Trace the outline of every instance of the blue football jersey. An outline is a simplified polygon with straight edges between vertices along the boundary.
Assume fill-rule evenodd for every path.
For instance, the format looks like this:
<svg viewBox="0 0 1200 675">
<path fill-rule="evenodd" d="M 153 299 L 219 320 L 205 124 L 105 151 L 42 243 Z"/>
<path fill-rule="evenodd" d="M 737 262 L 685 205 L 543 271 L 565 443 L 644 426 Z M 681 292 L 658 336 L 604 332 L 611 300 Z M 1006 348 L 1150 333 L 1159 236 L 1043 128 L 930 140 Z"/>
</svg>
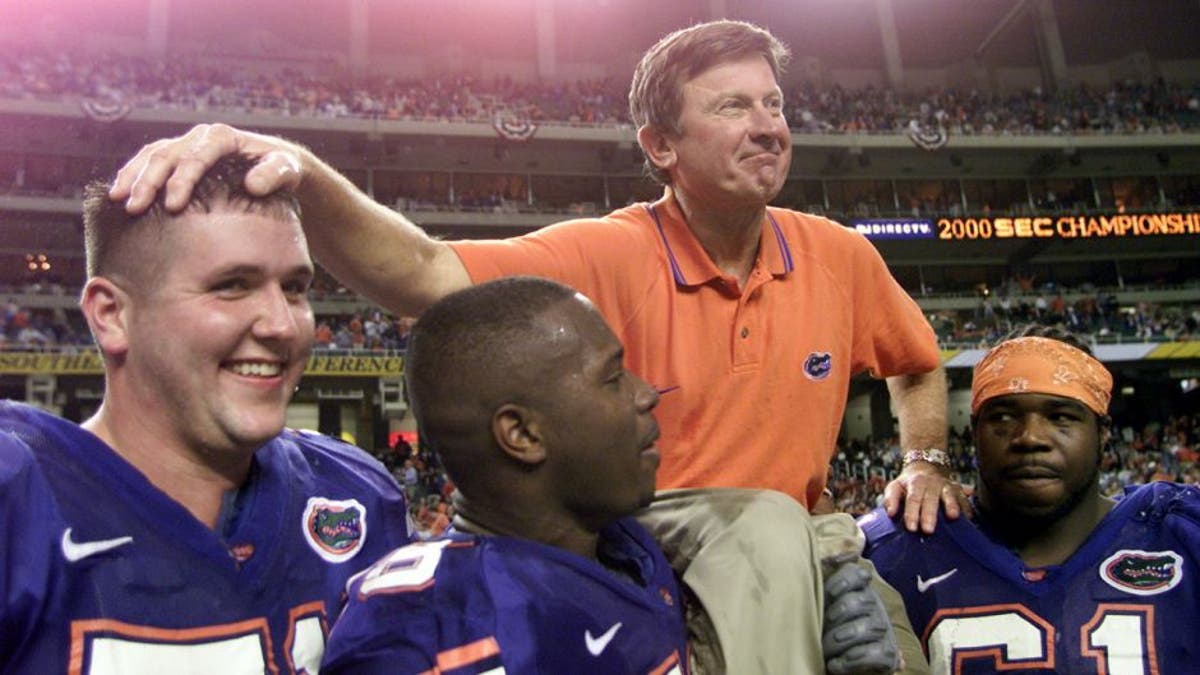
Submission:
<svg viewBox="0 0 1200 675">
<path fill-rule="evenodd" d="M 317 672 L 330 622 L 341 608 L 346 581 L 380 557 L 410 540 L 403 493 L 381 465 L 358 448 L 314 434 L 286 431 L 256 451 L 252 471 L 222 535 L 201 523 L 94 435 L 72 423 L 21 404 L 0 403 L 0 673 L 66 673 L 90 675 Z"/>
<path fill-rule="evenodd" d="M 866 552 L 883 577 L 902 594 L 912 626 L 921 639 L 934 673 L 993 673 L 1005 671 L 1110 675 L 1200 673 L 1200 489 L 1162 482 L 1131 488 L 1080 547 L 1063 565 L 1028 569 L 1017 556 L 966 519 L 940 520 L 934 535 L 913 535 L 879 509 L 859 520 L 868 540 Z"/>
<path fill-rule="evenodd" d="M 631 578 L 623 578 L 599 563 L 557 548 L 522 539 L 453 533 L 438 540 L 415 544 L 396 551 L 351 581 L 348 603 L 331 634 L 322 673 L 419 673 L 515 675 L 583 673 L 680 675 L 688 673 L 686 635 L 678 590 L 671 569 L 649 534 L 633 519 L 623 519 L 601 531 L 601 558 L 631 572 Z"/>
</svg>

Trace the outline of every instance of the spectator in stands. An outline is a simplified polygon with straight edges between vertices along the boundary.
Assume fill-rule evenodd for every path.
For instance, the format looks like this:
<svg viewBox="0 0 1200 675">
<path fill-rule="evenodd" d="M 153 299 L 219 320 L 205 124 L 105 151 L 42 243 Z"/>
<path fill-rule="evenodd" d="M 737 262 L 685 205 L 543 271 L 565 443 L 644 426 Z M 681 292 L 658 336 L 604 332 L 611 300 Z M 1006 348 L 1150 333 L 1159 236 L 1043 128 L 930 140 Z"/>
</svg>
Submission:
<svg viewBox="0 0 1200 675">
<path fill-rule="evenodd" d="M 451 525 L 452 506 L 448 505 L 438 494 L 430 494 L 427 499 L 421 503 L 420 508 L 415 517 L 420 538 L 427 540 L 441 537 L 448 530 Z"/>
<path fill-rule="evenodd" d="M 402 477 L 402 484 L 410 501 L 416 496 L 418 487 L 419 477 L 418 472 L 412 459 L 406 459 L 403 464 Z"/>
<path fill-rule="evenodd" d="M 268 672 L 278 663 L 315 672 L 324 649 L 325 625 L 338 613 L 348 577 L 409 538 L 403 497 L 397 484 L 364 452 L 331 439 L 284 429 L 286 406 L 307 362 L 314 322 L 305 293 L 313 272 L 294 199 L 286 192 L 251 197 L 243 188 L 249 158 L 229 156 L 203 174 L 186 209 L 171 215 L 159 204 L 135 218 L 107 199 L 108 184 L 92 186 L 84 210 L 88 279 L 80 303 L 105 363 L 105 396 L 97 413 L 80 426 L 27 405 L 0 401 L 0 580 L 0 672 L 109 672 L 138 675 L 185 669 L 194 672 Z"/>
<path fill-rule="evenodd" d="M 335 333 L 334 338 L 334 347 L 341 350 L 348 350 L 353 348 L 353 336 L 347 324 L 341 324 Z"/>
<path fill-rule="evenodd" d="M 314 336 L 314 346 L 319 349 L 325 349 L 333 347 L 334 335 L 328 321 L 322 320 L 316 325 Z"/>
<path fill-rule="evenodd" d="M 935 672 L 994 673 L 999 671 L 1192 673 L 1200 653 L 1194 630 L 1200 605 L 1200 489 L 1162 482 L 1128 490 L 1118 502 L 1101 495 L 1098 478 L 1103 448 L 1110 432 L 1111 375 L 1082 342 L 1062 331 L 1031 326 L 993 348 L 975 367 L 971 407 L 979 465 L 978 520 L 943 523 L 933 535 L 917 537 L 877 511 L 862 521 L 872 562 L 903 594 L 912 623 L 922 634 Z"/>
<path fill-rule="evenodd" d="M 312 223 L 338 223 L 338 228 L 308 233 L 326 269 L 398 314 L 413 314 L 453 289 L 502 275 L 532 272 L 571 284 L 593 299 L 626 340 L 631 369 L 668 393 L 660 413 L 664 433 L 661 487 L 767 487 L 782 490 L 804 505 L 814 503 L 823 488 L 852 373 L 868 369 L 889 381 L 909 462 L 887 497 L 893 511 L 904 505 L 909 526 L 932 529 L 940 504 L 955 518 L 966 500 L 960 488 L 943 477 L 946 389 L 935 339 L 917 305 L 896 285 L 875 249 L 863 237 L 830 221 L 768 206 L 787 176 L 792 151 L 777 79 L 787 51 L 772 35 L 748 24 L 720 20 L 674 33 L 649 51 L 635 73 L 630 105 L 649 170 L 668 186 L 661 200 L 501 242 L 439 242 L 388 208 L 374 203 L 312 154 L 284 141 L 222 127 L 199 127 L 182 138 L 151 145 L 127 168 L 113 196 L 137 211 L 179 165 L 166 200 L 181 200 L 192 173 L 216 156 L 238 149 L 264 155 L 262 170 L 251 177 L 259 190 L 304 179 L 304 208 Z M 667 494 L 644 516 L 684 571 L 684 579 L 708 606 L 736 609 L 709 612 L 730 624 L 716 627 L 721 635 L 747 630 L 777 638 L 748 653 L 725 654 L 728 671 L 760 669 L 764 653 L 781 660 L 770 670 L 818 669 L 810 660 L 819 648 L 791 637 L 812 633 L 765 616 L 724 570 L 693 563 L 677 545 L 695 540 L 673 523 L 696 523 L 694 512 L 711 513 L 712 491 Z M 764 522 L 761 540 L 762 565 L 784 565 L 768 577 L 796 581 L 797 606 L 812 606 L 821 583 L 786 562 L 811 558 L 810 552 L 786 550 L 797 542 Z M 705 539 L 698 554 L 713 562 L 723 556 L 718 539 Z M 788 518 L 807 523 L 799 509 L 780 503 Z M 921 658 L 913 640 L 909 664 L 916 668 Z M 758 492 L 748 499 L 776 499 Z"/>
</svg>

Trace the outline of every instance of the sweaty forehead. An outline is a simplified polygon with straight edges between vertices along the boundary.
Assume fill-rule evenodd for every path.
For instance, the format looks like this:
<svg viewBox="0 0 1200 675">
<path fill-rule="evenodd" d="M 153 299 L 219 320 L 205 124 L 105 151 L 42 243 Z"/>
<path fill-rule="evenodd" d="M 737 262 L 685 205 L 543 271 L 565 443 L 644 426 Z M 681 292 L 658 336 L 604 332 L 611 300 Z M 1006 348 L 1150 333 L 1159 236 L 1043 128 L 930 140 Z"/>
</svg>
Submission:
<svg viewBox="0 0 1200 675">
<path fill-rule="evenodd" d="M 616 338 L 592 303 L 584 296 L 578 293 L 570 298 L 556 303 L 537 316 L 534 322 L 535 330 L 534 337 L 547 358 L 569 356 L 586 358 L 590 350 L 603 350 L 616 343 Z"/>
</svg>

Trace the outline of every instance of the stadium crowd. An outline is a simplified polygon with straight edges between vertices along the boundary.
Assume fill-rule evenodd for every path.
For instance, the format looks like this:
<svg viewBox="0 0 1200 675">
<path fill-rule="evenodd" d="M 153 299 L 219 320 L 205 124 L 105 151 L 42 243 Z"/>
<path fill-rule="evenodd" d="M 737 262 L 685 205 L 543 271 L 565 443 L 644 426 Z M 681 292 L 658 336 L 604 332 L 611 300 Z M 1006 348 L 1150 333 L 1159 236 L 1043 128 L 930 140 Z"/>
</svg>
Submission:
<svg viewBox="0 0 1200 675">
<path fill-rule="evenodd" d="M 626 120 L 624 92 L 610 80 L 579 82 L 567 85 L 529 85 L 506 78 L 484 83 L 467 75 L 406 81 L 383 77 L 354 80 L 339 73 L 316 75 L 291 67 L 267 73 L 229 66 L 203 66 L 190 59 L 169 59 L 153 62 L 135 57 L 113 56 L 96 59 L 73 58 L 67 54 L 27 56 L 0 61 L 0 95 L 11 98 L 36 98 L 46 100 L 90 100 L 109 105 L 125 104 L 140 107 L 193 110 L 234 110 L 258 114 L 331 118 L 360 117 L 404 120 L 490 121 L 498 114 L 539 122 L 549 120 L 603 125 L 620 123 Z"/>
<path fill-rule="evenodd" d="M 1148 302 L 1120 303 L 1116 290 L 1088 288 L 1071 302 L 1067 300 L 1063 290 L 987 294 L 980 299 L 974 310 L 943 310 L 928 315 L 942 345 L 991 344 L 1018 324 L 1033 323 L 1061 327 L 1075 334 L 1088 336 L 1095 342 L 1157 342 L 1194 339 L 1200 334 L 1200 306 L 1188 304 L 1161 304 Z"/>
<path fill-rule="evenodd" d="M 418 444 L 414 446 L 401 435 L 391 447 L 378 448 L 373 453 L 393 475 L 405 491 L 411 515 L 419 537 L 426 539 L 440 535 L 449 527 L 454 511 L 451 499 L 454 486 L 447 477 L 436 454 Z"/>
<path fill-rule="evenodd" d="M 1200 338 L 1200 305 L 1185 303 L 1120 302 L 1120 289 L 1085 287 L 1073 291 L 1062 288 L 1041 289 L 1013 287 L 1007 283 L 981 296 L 974 309 L 937 311 L 926 314 L 944 348 L 990 344 L 1019 324 L 1030 323 L 1058 326 L 1099 343 L 1119 341 L 1162 342 Z M 0 350 L 52 350 L 90 345 L 92 340 L 78 313 L 58 307 L 23 307 L 10 296 L 4 299 L 0 313 Z M 317 316 L 315 348 L 319 350 L 403 350 L 413 318 L 392 316 L 379 310 L 322 313 Z M 310 294 L 315 299 L 350 297 L 347 291 L 325 274 L 320 275 Z M 61 285 L 33 283 L 9 291 L 76 297 Z M 950 294 L 957 295 L 968 290 L 964 288 Z M 938 298 L 936 292 L 924 297 Z"/>
<path fill-rule="evenodd" d="M 69 312 L 61 308 L 30 308 L 19 305 L 10 298 L 4 302 L 0 318 L 0 351 L 59 351 L 92 345 L 92 339 L 77 312 Z M 394 351 L 404 349 L 408 332 L 413 320 L 406 318 L 397 319 L 378 311 L 320 316 L 317 321 L 314 348 L 318 350 L 363 351 Z"/>
<path fill-rule="evenodd" d="M 82 318 L 77 311 L 70 313 L 61 308 L 26 308 L 9 298 L 4 301 L 0 310 L 0 350 L 44 350 L 92 344 L 91 336 L 83 325 Z M 75 314 L 73 321 L 69 314 Z"/>
<path fill-rule="evenodd" d="M 629 124 L 626 90 L 612 79 L 578 81 L 569 83 L 526 83 L 503 77 L 488 81 L 465 74 L 409 80 L 379 75 L 357 79 L 331 68 L 281 68 L 270 72 L 225 64 L 205 65 L 201 59 L 177 57 L 155 60 L 118 55 L 96 58 L 62 52 L 53 54 L 24 52 L 0 57 L 0 97 L 93 102 L 107 109 L 122 106 L 192 110 L 229 110 L 256 114 L 311 117 L 492 122 L 498 116 L 532 122 L 609 126 Z M 786 113 L 792 127 L 801 133 L 906 133 L 914 121 L 943 128 L 951 134 L 974 135 L 1173 133 L 1200 128 L 1200 84 L 1180 85 L 1159 79 L 1152 82 L 1121 82 L 1108 87 L 1081 85 L 1055 94 L 1035 88 L 1019 92 L 999 93 L 949 87 L 906 93 L 875 86 L 854 89 L 805 83 L 788 90 Z"/>
</svg>

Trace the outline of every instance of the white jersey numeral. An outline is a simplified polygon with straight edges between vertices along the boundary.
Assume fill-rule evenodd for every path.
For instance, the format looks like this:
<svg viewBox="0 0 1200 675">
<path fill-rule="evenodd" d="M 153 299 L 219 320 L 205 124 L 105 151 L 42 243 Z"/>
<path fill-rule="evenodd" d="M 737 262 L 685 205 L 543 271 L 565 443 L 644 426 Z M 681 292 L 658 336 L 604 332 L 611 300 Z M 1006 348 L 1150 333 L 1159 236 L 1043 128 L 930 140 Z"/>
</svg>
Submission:
<svg viewBox="0 0 1200 675">
<path fill-rule="evenodd" d="M 988 659 L 993 670 L 1004 671 L 1019 668 L 1065 669 L 1069 664 L 1055 664 L 1056 631 L 1071 628 L 1055 626 L 1022 605 L 1010 604 L 945 610 L 939 611 L 929 623 L 926 640 L 932 671 L 937 675 L 958 675 L 969 660 Z M 1080 628 L 1082 657 L 1094 660 L 1098 672 L 1114 675 L 1144 675 L 1158 671 L 1157 656 L 1154 646 L 1153 605 L 1101 604 L 1092 618 Z"/>
<path fill-rule="evenodd" d="M 1092 619 L 1081 628 L 1081 636 L 1085 655 L 1097 660 L 1097 671 L 1111 675 L 1142 675 L 1159 672 L 1154 637 L 1154 607 L 1150 605 L 1135 605 L 1101 604 Z"/>
<path fill-rule="evenodd" d="M 364 597 L 377 593 L 391 593 L 421 590 L 431 583 L 441 557 L 442 550 L 450 543 L 449 539 L 440 541 L 415 543 L 393 551 L 360 574 L 362 581 L 359 588 L 360 595 Z"/>
<path fill-rule="evenodd" d="M 202 675 L 216 672 L 234 674 L 316 673 L 323 655 L 326 633 L 323 603 L 315 602 L 292 609 L 285 654 L 291 663 L 277 664 L 272 651 L 271 635 L 266 619 L 260 618 L 229 624 L 177 629 L 166 629 L 138 625 L 105 619 L 73 622 L 70 672 L 86 675 L 155 675 L 163 673 L 186 675 Z"/>
<path fill-rule="evenodd" d="M 91 641 L 91 661 L 87 673 L 91 675 L 146 675 L 169 672 L 187 675 L 215 672 L 242 673 L 268 673 L 262 642 L 259 635 L 245 635 L 240 637 L 185 644 L 137 641 L 129 638 L 98 638 Z"/>
</svg>

